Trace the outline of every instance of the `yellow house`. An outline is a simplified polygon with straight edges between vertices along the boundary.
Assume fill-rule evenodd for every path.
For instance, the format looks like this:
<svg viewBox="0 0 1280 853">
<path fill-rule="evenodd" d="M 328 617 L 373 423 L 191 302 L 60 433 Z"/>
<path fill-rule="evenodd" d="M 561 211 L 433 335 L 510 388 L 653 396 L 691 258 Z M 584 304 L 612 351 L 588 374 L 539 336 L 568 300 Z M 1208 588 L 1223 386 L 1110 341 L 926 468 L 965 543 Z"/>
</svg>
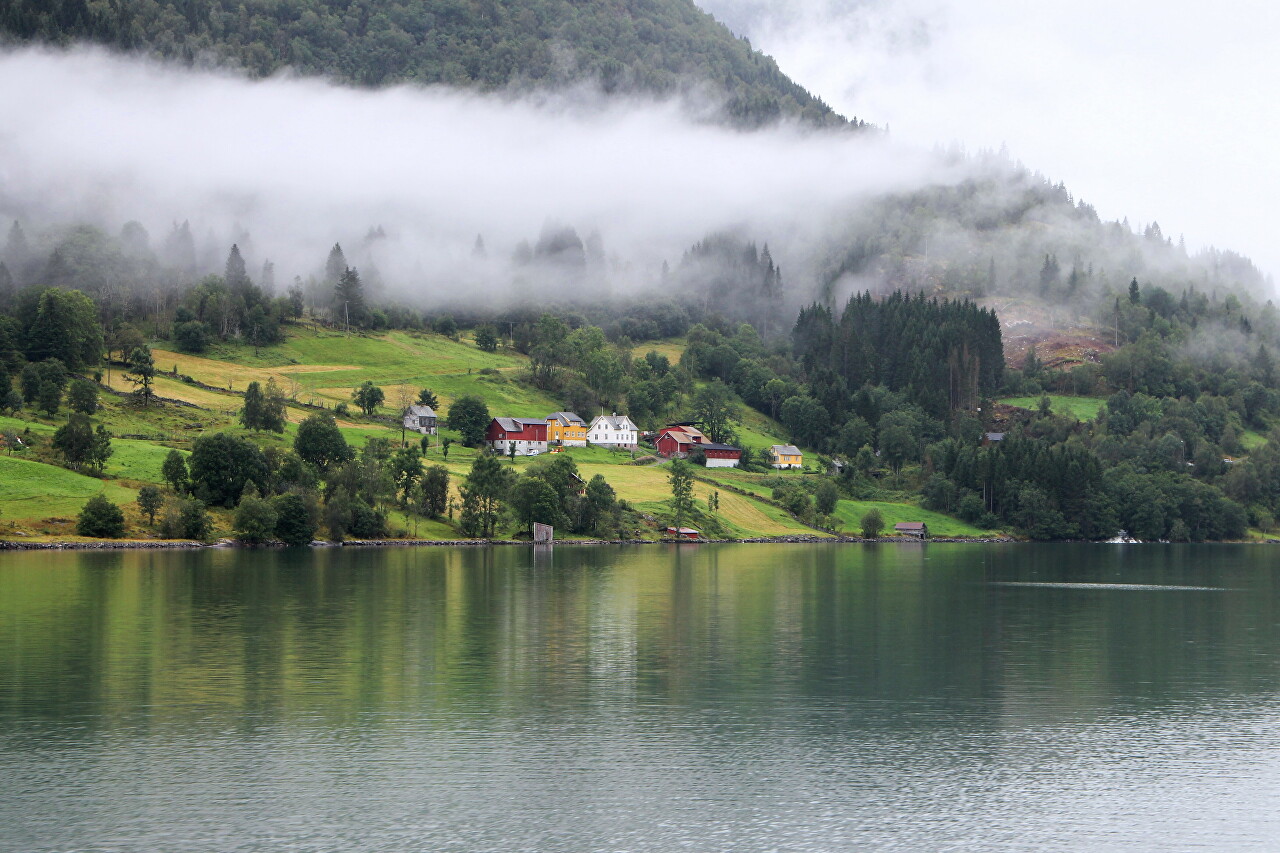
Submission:
<svg viewBox="0 0 1280 853">
<path fill-rule="evenodd" d="M 803 459 L 801 451 L 796 446 L 786 445 L 774 445 L 770 447 L 771 462 L 772 466 L 780 469 L 803 468 Z"/>
<path fill-rule="evenodd" d="M 562 446 L 587 446 L 588 430 L 585 421 L 575 414 L 570 412 L 558 412 L 547 417 L 546 422 L 548 427 L 547 440 L 551 445 L 558 443 Z"/>
</svg>

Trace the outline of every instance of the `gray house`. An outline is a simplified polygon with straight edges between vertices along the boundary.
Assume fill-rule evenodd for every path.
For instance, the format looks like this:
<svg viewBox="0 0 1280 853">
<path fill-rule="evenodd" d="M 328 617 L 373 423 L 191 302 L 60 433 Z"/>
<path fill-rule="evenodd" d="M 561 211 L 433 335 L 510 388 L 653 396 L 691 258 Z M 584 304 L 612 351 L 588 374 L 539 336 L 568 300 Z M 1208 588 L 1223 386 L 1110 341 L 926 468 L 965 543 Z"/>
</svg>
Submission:
<svg viewBox="0 0 1280 853">
<path fill-rule="evenodd" d="M 411 430 L 426 435 L 437 435 L 437 415 L 431 407 L 414 405 L 408 408 L 405 412 L 403 418 L 403 425 L 406 430 Z"/>
</svg>

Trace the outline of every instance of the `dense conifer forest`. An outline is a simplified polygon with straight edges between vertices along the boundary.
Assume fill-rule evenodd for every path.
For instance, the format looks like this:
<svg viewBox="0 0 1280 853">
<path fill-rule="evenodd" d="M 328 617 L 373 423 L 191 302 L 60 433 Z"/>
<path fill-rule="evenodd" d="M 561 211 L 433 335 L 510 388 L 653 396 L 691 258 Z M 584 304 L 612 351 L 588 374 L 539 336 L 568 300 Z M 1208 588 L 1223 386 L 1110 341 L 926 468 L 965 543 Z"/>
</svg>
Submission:
<svg viewBox="0 0 1280 853">
<path fill-rule="evenodd" d="M 213 61 L 238 67 L 255 76 L 266 76 L 285 68 L 367 86 L 409 82 L 519 91 L 556 88 L 579 82 L 595 83 L 608 94 L 633 93 L 661 97 L 704 89 L 714 100 L 725 99 L 716 115 L 737 126 L 756 127 L 789 116 L 817 126 L 844 126 L 847 121 L 786 76 L 772 59 L 758 52 L 688 0 L 646 0 L 640 4 L 618 0 L 503 2 L 499 0 L 396 0 L 375 3 L 344 0 L 282 0 L 244 3 L 209 0 L 96 3 L 85 0 L 13 0 L 0 11 L 0 28 L 15 39 L 59 44 L 86 41 L 194 64 Z"/>
</svg>

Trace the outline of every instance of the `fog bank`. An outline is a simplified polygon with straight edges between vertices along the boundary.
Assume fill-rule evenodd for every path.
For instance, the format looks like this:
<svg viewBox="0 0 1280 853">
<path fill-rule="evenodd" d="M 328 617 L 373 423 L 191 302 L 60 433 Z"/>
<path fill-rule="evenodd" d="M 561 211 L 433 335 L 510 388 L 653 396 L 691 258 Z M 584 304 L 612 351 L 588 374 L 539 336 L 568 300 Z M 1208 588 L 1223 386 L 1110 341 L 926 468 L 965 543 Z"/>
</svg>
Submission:
<svg viewBox="0 0 1280 853">
<path fill-rule="evenodd" d="M 335 241 L 354 244 L 377 225 L 387 232 L 376 261 L 385 281 L 410 288 L 461 284 L 478 233 L 492 257 L 508 259 L 520 241 L 534 242 L 548 219 L 574 226 L 583 237 L 597 230 L 614 271 L 642 271 L 636 281 L 651 282 L 665 259 L 674 264 L 687 247 L 711 231 L 737 227 L 757 241 L 776 241 L 783 265 L 821 231 L 825 219 L 875 195 L 954 180 L 956 172 L 928 154 L 888 144 L 877 134 L 815 133 L 791 126 L 747 134 L 697 122 L 693 104 L 603 100 L 588 90 L 534 102 L 409 86 L 373 91 L 342 87 L 316 80 L 282 78 L 253 82 L 233 75 L 187 70 L 90 50 L 68 52 L 28 49 L 0 53 L 0 107 L 7 129 L 0 137 L 0 215 L 42 223 L 88 218 L 114 230 L 127 220 L 140 220 L 156 241 L 181 220 L 190 220 L 197 237 L 227 244 L 248 234 L 255 249 L 275 261 L 278 281 L 315 272 Z"/>
<path fill-rule="evenodd" d="M 1014 156 L 1066 184 L 1108 219 L 1128 218 L 1135 226 L 1158 221 L 1167 235 L 1184 234 L 1192 249 L 1210 244 L 1243 251 L 1273 275 L 1280 271 L 1280 250 L 1272 236 L 1276 198 L 1280 197 L 1280 165 L 1270 149 L 1280 130 L 1280 70 L 1273 57 L 1280 7 L 1257 0 L 1230 0 L 1194 10 L 1146 0 L 1121 4 L 1099 2 L 1024 3 L 1000 0 L 700 0 L 699 4 L 776 59 L 789 75 L 839 110 L 891 128 L 894 138 L 918 145 L 963 143 L 971 149 L 1008 147 Z"/>
</svg>

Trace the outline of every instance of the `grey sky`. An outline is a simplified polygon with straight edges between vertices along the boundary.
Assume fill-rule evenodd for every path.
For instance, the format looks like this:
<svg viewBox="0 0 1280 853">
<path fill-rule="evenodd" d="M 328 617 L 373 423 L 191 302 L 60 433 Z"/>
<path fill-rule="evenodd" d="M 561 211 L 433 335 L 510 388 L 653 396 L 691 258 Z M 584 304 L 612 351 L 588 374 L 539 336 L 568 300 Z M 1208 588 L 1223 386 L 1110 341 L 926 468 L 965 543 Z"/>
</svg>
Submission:
<svg viewBox="0 0 1280 853">
<path fill-rule="evenodd" d="M 1184 235 L 1192 248 L 1211 244 L 1248 254 L 1269 274 L 1280 272 L 1275 206 L 1280 193 L 1280 159 L 1274 151 L 1280 135 L 1280 69 L 1274 56 L 1280 35 L 1280 5 L 1262 0 L 1223 0 L 1210 4 L 1154 2 L 963 0 L 696 0 L 778 61 L 782 69 L 841 111 L 889 128 L 896 139 L 924 145 L 960 143 L 971 149 L 1007 147 L 1012 155 L 1067 186 L 1109 219 L 1127 217 L 1134 226 L 1156 220 L 1166 235 Z"/>
</svg>

